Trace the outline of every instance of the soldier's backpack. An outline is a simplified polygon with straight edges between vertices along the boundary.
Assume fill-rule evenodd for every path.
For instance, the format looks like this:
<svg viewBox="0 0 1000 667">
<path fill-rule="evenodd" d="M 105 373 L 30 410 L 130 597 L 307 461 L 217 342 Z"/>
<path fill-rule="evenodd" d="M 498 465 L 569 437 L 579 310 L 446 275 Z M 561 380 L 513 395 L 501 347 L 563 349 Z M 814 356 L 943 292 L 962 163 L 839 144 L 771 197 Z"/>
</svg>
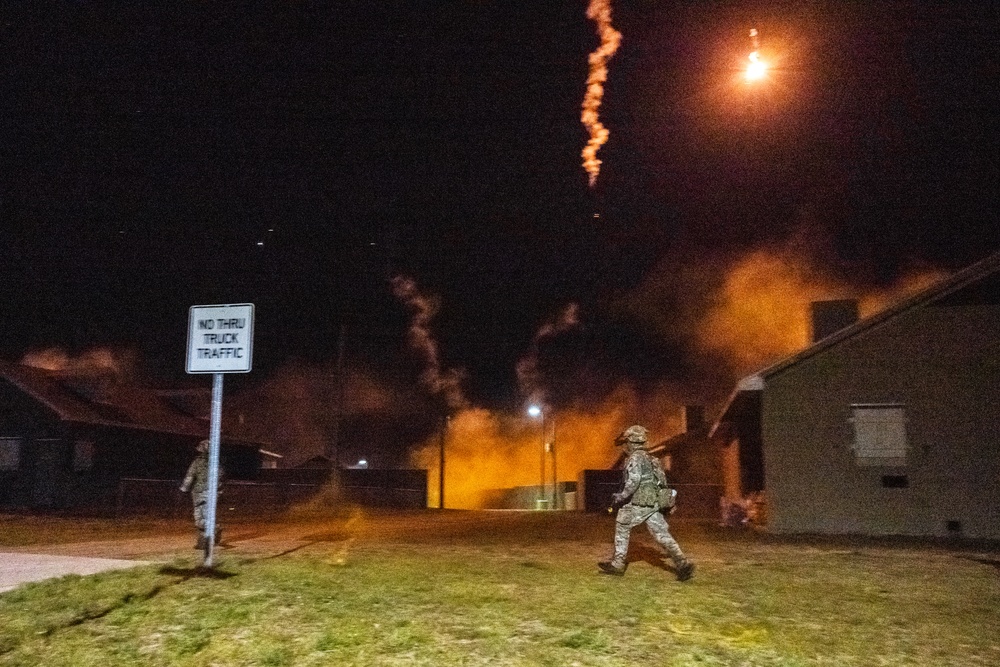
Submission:
<svg viewBox="0 0 1000 667">
<path fill-rule="evenodd" d="M 640 463 L 641 477 L 640 485 L 633 495 L 630 501 L 634 505 L 646 507 L 655 507 L 659 510 L 668 513 L 672 512 L 675 506 L 677 492 L 670 487 L 659 460 L 645 451 L 636 452 Z"/>
<path fill-rule="evenodd" d="M 654 460 L 651 458 L 657 485 L 657 503 L 660 510 L 667 513 L 672 513 L 676 507 L 677 491 L 670 486 L 659 460 Z"/>
<path fill-rule="evenodd" d="M 673 512 L 676 507 L 677 490 L 669 487 L 670 486 L 659 486 L 659 501 L 658 503 L 661 510 L 666 510 L 669 512 Z"/>
</svg>

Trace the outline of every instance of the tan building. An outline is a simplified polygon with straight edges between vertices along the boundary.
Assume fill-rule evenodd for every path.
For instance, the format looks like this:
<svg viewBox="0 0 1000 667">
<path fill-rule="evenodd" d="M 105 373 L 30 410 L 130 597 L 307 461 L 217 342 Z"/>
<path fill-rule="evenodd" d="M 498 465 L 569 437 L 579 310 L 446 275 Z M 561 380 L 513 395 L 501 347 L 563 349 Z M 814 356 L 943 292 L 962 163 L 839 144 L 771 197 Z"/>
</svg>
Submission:
<svg viewBox="0 0 1000 667">
<path fill-rule="evenodd" d="M 825 335 L 821 330 L 806 350 L 741 380 L 711 432 L 731 440 L 723 455 L 726 495 L 733 499 L 763 488 L 767 505 L 766 529 L 776 533 L 803 533 L 936 536 L 1000 539 L 1000 315 L 1000 252 L 885 311 Z"/>
</svg>

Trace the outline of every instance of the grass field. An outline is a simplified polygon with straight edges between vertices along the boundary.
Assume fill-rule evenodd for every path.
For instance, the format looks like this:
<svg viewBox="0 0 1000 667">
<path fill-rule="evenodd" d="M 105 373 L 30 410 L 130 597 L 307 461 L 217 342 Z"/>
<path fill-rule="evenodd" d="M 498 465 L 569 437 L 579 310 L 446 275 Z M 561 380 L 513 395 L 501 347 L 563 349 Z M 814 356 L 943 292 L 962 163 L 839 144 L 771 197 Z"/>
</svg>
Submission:
<svg viewBox="0 0 1000 667">
<path fill-rule="evenodd" d="M 178 550 L 167 564 L 31 584 L 0 596 L 0 665 L 200 665 L 859 665 L 1000 665 L 1000 560 L 991 549 L 906 542 L 783 540 L 700 525 L 676 525 L 674 533 L 699 566 L 695 580 L 682 584 L 659 562 L 644 531 L 635 532 L 629 570 L 623 579 L 598 575 L 594 561 L 607 556 L 612 526 L 610 517 L 572 513 L 522 513 L 431 512 L 382 517 L 355 512 L 326 521 L 285 524 L 288 543 L 255 543 L 240 536 L 266 534 L 262 526 L 233 526 L 233 545 L 220 551 L 214 572 L 199 571 L 195 552 Z M 46 527 L 58 535 L 73 533 L 69 523 Z M 144 535 L 147 525 L 137 521 L 134 528 Z"/>
</svg>

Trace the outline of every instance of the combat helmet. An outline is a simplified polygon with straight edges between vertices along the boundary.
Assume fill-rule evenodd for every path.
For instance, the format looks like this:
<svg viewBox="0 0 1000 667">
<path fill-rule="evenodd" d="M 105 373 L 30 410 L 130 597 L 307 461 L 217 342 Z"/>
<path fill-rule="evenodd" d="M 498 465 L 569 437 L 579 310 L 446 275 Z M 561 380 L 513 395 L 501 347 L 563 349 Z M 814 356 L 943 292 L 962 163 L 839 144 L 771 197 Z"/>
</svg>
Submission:
<svg viewBox="0 0 1000 667">
<path fill-rule="evenodd" d="M 648 438 L 648 432 L 646 428 L 640 425 L 633 425 L 624 430 L 616 440 L 616 445 L 626 445 L 630 448 L 645 448 Z"/>
</svg>

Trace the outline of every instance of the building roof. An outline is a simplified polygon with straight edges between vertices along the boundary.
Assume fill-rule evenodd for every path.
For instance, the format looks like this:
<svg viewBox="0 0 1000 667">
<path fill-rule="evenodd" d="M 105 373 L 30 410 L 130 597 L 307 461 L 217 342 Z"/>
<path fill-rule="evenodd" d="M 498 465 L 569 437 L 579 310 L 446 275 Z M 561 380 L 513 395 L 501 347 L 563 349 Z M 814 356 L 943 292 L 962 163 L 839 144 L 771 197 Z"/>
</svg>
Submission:
<svg viewBox="0 0 1000 667">
<path fill-rule="evenodd" d="M 0 361 L 0 378 L 19 390 L 55 415 L 58 420 L 68 423 L 148 431 L 197 438 L 208 437 L 209 421 L 190 415 L 148 388 L 110 372 L 85 374 L 50 370 Z M 264 444 L 225 433 L 222 440 L 236 444 Z"/>
<path fill-rule="evenodd" d="M 746 393 L 763 391 L 766 380 L 822 352 L 870 330 L 883 326 L 903 314 L 931 304 L 951 300 L 957 303 L 994 303 L 1000 291 L 1000 251 L 879 312 L 863 319 L 807 347 L 799 352 L 740 379 L 708 435 L 713 436 L 724 421 L 729 421 L 736 410 L 746 402 L 742 398 Z M 966 289 L 986 282 L 986 289 L 979 292 Z"/>
</svg>

